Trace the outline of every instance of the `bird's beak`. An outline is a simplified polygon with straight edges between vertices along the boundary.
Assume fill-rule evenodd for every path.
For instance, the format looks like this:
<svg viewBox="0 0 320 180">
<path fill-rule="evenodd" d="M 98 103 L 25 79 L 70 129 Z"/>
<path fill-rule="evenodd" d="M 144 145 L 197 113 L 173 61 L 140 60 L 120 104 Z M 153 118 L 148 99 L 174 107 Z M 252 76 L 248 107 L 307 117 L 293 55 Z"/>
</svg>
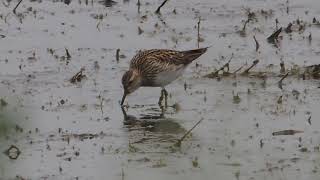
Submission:
<svg viewBox="0 0 320 180">
<path fill-rule="evenodd" d="M 127 95 L 127 94 L 128 93 L 124 92 L 121 102 L 121 106 L 122 106 L 124 102 Z"/>
</svg>

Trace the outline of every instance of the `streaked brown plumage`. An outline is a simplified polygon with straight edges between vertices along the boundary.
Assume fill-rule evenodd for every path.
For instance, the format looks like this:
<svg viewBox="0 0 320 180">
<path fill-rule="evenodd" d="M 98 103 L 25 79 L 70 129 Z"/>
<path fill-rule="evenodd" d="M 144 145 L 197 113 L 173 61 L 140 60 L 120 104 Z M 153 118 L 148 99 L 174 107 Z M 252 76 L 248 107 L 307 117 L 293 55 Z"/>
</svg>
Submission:
<svg viewBox="0 0 320 180">
<path fill-rule="evenodd" d="M 207 48 L 202 48 L 198 49 L 184 51 L 180 51 L 161 49 L 153 49 L 149 50 L 141 51 L 136 54 L 131 61 L 129 71 L 125 72 L 122 78 L 122 83 L 124 90 L 124 94 L 121 103 L 123 105 L 126 95 L 132 93 L 140 87 L 144 86 L 155 87 L 162 87 L 162 93 L 166 94 L 164 87 L 169 84 L 176 79 L 182 74 L 184 69 L 193 61 L 199 57 L 206 52 Z"/>
</svg>

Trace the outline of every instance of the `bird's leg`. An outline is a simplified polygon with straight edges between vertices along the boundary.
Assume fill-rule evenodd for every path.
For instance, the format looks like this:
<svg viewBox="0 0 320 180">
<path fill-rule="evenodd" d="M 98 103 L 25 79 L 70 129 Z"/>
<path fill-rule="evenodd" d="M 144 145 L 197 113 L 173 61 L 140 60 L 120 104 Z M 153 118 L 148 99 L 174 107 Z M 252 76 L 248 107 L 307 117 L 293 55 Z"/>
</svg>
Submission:
<svg viewBox="0 0 320 180">
<path fill-rule="evenodd" d="M 167 106 L 168 94 L 168 93 L 164 87 L 162 90 L 165 97 L 165 106 L 167 109 L 168 104 Z"/>
<path fill-rule="evenodd" d="M 161 90 L 161 95 L 158 102 L 158 104 L 161 108 L 162 104 L 161 106 L 164 96 L 163 90 Z"/>
<path fill-rule="evenodd" d="M 124 118 L 124 120 L 127 120 L 127 114 L 124 107 L 122 105 L 121 108 Z"/>
<path fill-rule="evenodd" d="M 164 114 L 166 109 L 165 108 L 165 107 L 160 105 L 161 112 L 160 117 L 163 118 L 164 118 Z"/>
<path fill-rule="evenodd" d="M 167 106 L 168 93 L 165 88 L 162 88 L 161 93 L 161 95 L 159 99 L 158 104 L 161 108 L 162 106 L 162 102 L 164 99 L 165 102 L 165 106 L 163 107 L 167 108 L 168 104 Z"/>
</svg>

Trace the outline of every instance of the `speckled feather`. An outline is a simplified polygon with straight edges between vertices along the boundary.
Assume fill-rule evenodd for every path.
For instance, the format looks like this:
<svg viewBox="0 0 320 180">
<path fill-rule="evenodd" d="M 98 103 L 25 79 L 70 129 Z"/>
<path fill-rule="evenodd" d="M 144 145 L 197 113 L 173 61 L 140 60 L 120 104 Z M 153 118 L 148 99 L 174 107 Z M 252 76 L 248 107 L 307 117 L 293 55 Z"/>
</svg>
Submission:
<svg viewBox="0 0 320 180">
<path fill-rule="evenodd" d="M 185 51 L 180 51 L 161 49 L 154 49 L 141 51 L 136 54 L 133 58 L 130 64 L 130 69 L 136 69 L 142 75 L 143 79 L 143 86 L 158 86 L 162 83 L 157 83 L 156 80 L 157 76 L 162 73 L 178 72 L 183 69 L 189 64 L 200 56 L 206 52 L 207 48 L 202 48 L 200 49 L 191 50 Z"/>
</svg>

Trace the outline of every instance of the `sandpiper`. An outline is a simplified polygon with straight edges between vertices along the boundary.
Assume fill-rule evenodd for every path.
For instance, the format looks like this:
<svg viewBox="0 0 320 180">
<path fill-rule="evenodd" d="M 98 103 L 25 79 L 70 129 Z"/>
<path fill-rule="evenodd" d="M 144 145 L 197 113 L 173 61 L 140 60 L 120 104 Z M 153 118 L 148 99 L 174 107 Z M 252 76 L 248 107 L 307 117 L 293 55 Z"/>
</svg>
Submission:
<svg viewBox="0 0 320 180">
<path fill-rule="evenodd" d="M 165 95 L 165 104 L 167 104 L 166 100 L 168 94 L 166 90 L 165 91 L 165 86 L 169 84 L 180 76 L 189 64 L 196 59 L 206 52 L 207 48 L 201 48 L 199 49 L 189 50 L 185 51 L 181 51 L 162 49 L 155 49 L 140 51 L 135 55 L 131 61 L 129 70 L 125 72 L 122 78 L 122 84 L 124 89 L 124 93 L 121 102 L 122 106 L 127 95 L 135 91 L 140 87 L 162 87 L 161 94 L 158 104 L 161 106 L 162 99 Z"/>
</svg>

